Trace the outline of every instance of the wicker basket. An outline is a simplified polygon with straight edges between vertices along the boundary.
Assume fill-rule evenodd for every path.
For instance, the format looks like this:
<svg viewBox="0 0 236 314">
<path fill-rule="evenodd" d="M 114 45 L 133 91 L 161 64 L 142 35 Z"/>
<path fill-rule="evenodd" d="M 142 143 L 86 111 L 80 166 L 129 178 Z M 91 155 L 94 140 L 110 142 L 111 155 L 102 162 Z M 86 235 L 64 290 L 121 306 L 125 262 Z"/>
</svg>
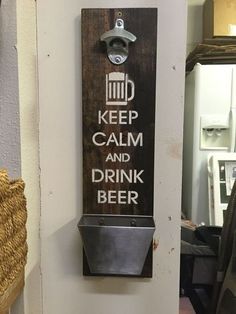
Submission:
<svg viewBox="0 0 236 314">
<path fill-rule="evenodd" d="M 10 181 L 6 171 L 4 170 L 0 170 L 0 314 L 6 312 L 13 302 L 21 290 L 24 284 L 24 269 L 26 262 L 27 253 L 26 232 L 26 221 L 27 217 L 26 204 L 26 199 L 24 195 L 24 189 L 25 185 L 22 179 Z"/>
</svg>

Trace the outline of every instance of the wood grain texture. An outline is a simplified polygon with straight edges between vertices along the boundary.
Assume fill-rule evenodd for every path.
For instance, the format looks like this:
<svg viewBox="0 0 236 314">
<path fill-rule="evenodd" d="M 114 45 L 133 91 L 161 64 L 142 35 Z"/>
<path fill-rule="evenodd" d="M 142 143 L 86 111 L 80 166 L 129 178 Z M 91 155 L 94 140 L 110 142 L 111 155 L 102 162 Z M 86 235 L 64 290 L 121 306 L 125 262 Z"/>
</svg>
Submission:
<svg viewBox="0 0 236 314">
<path fill-rule="evenodd" d="M 156 75 L 157 19 L 157 8 L 130 8 L 128 9 L 82 9 L 82 75 L 83 127 L 83 213 L 93 214 L 153 215 L 153 192 L 154 170 L 154 150 Z M 100 41 L 100 36 L 107 31 L 113 29 L 115 22 L 120 16 L 124 21 L 125 29 L 134 34 L 137 38 L 136 42 L 129 45 L 129 56 L 126 62 L 119 66 L 112 64 L 107 57 L 105 44 Z M 106 75 L 112 72 L 123 72 L 135 83 L 135 97 L 124 106 L 106 106 Z M 92 169 L 98 169 L 102 171 L 106 169 L 125 170 L 128 174 L 130 170 L 142 171 L 141 179 L 136 182 L 129 182 L 125 180 L 121 182 L 112 182 L 112 180 L 97 182 L 92 182 Z M 142 132 L 143 145 L 117 146 L 113 143 L 101 146 L 94 145 L 92 138 L 96 132 L 102 132 L 108 138 L 112 132 L 118 137 L 122 134 L 122 138 L 126 139 L 129 133 L 136 137 Z M 132 124 L 120 124 L 98 123 L 98 111 L 104 112 L 106 110 L 121 110 L 134 111 L 138 113 L 138 118 L 133 120 Z M 98 190 L 106 191 L 135 191 L 139 197 L 134 201 L 126 204 L 98 203 Z M 127 162 L 114 162 L 106 160 L 109 153 L 114 154 L 126 153 L 131 159 Z M 145 263 L 143 276 L 151 277 L 152 261 L 151 248 L 147 257 L 148 267 Z"/>
</svg>

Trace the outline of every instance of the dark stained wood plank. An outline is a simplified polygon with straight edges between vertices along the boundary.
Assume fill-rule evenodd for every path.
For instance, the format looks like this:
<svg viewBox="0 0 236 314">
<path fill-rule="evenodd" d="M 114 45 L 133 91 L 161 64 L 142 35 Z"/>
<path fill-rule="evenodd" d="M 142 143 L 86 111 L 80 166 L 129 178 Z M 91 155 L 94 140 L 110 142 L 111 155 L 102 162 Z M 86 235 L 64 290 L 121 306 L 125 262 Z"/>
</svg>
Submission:
<svg viewBox="0 0 236 314">
<path fill-rule="evenodd" d="M 127 9 L 82 9 L 82 90 L 83 112 L 83 213 L 94 214 L 153 215 L 154 151 L 155 114 L 156 58 L 157 26 L 157 8 L 131 8 Z M 137 36 L 137 41 L 129 46 L 129 56 L 126 62 L 119 66 L 112 64 L 107 57 L 105 44 L 100 41 L 100 36 L 114 27 L 116 19 L 120 17 L 124 19 L 125 29 Z M 113 72 L 119 72 L 128 74 L 128 78 L 135 83 L 135 97 L 124 106 L 106 105 L 106 75 Z M 106 111 L 113 112 L 112 121 L 120 114 L 129 116 L 131 112 L 139 114 L 137 118 L 133 119 L 132 123 L 122 124 L 105 123 L 104 120 L 109 122 L 108 115 L 98 124 L 100 111 L 100 116 Z M 108 140 L 112 133 L 118 140 L 121 136 L 122 145 L 130 138 L 137 139 L 137 145 L 119 146 L 115 145 L 114 140 L 107 145 L 96 146 L 92 138 L 97 134 L 96 138 L 100 143 L 104 139 Z M 115 176 L 99 182 L 92 182 L 92 172 L 98 180 L 100 173 L 105 173 L 108 168 L 108 175 L 113 170 L 115 174 L 125 173 L 134 175 L 132 182 L 125 178 L 121 180 Z M 121 204 L 114 203 L 114 198 L 109 202 L 99 202 L 98 191 L 104 191 L 107 197 L 108 190 L 118 194 L 122 190 Z M 152 273 L 152 251 L 150 248 L 142 276 L 150 277 Z M 114 156 L 114 154 L 124 154 L 130 158 L 128 162 L 113 161 L 108 160 L 108 156 Z M 128 94 L 131 94 L 131 84 L 127 84 Z M 125 202 L 123 196 L 128 196 Z"/>
</svg>

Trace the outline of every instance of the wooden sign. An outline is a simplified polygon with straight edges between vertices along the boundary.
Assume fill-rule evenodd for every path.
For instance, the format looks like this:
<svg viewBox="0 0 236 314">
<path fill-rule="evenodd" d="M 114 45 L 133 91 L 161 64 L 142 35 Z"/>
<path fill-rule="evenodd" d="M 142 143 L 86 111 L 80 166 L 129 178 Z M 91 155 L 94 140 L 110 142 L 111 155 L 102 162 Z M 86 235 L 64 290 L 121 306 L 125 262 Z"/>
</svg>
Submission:
<svg viewBox="0 0 236 314">
<path fill-rule="evenodd" d="M 157 8 L 131 8 L 127 9 L 82 9 L 82 69 L 83 121 L 83 213 L 88 214 L 146 215 L 153 216 L 154 154 L 155 110 L 156 75 Z M 123 19 L 125 29 L 137 37 L 136 42 L 129 44 L 129 52 L 127 60 L 122 65 L 115 65 L 107 58 L 107 47 L 100 39 L 101 35 L 114 28 L 115 23 L 118 18 Z M 151 276 L 151 249 L 142 275 L 147 277 Z M 88 269 L 85 265 L 83 273 L 90 274 Z"/>
</svg>

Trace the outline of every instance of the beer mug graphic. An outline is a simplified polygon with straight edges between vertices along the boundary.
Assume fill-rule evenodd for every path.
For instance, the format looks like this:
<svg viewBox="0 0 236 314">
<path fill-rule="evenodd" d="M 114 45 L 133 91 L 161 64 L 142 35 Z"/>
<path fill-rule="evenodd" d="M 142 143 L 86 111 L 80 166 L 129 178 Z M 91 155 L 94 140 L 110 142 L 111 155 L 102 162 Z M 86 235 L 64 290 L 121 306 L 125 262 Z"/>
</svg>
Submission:
<svg viewBox="0 0 236 314">
<path fill-rule="evenodd" d="M 120 72 L 112 72 L 108 74 L 106 74 L 106 105 L 112 105 L 123 106 L 127 105 L 128 101 L 130 101 L 134 98 L 134 94 L 135 88 L 134 83 L 132 80 L 128 79 L 128 74 L 127 74 Z"/>
</svg>

